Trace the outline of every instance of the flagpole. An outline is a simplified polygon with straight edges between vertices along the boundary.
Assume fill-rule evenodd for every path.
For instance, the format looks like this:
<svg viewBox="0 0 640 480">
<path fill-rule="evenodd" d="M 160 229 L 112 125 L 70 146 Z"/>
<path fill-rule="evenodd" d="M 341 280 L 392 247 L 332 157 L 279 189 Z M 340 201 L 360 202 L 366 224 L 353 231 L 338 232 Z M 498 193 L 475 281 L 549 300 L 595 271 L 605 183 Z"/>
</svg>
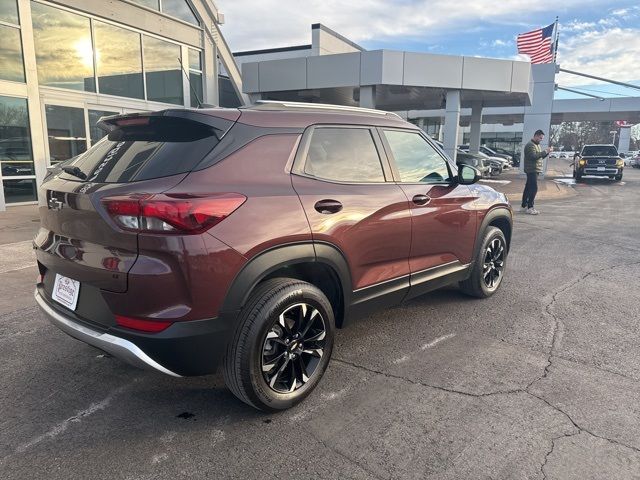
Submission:
<svg viewBox="0 0 640 480">
<path fill-rule="evenodd" d="M 556 63 L 557 57 L 558 43 L 559 39 L 558 16 L 556 16 L 555 25 L 555 34 L 554 55 L 553 59 L 554 63 Z"/>
</svg>

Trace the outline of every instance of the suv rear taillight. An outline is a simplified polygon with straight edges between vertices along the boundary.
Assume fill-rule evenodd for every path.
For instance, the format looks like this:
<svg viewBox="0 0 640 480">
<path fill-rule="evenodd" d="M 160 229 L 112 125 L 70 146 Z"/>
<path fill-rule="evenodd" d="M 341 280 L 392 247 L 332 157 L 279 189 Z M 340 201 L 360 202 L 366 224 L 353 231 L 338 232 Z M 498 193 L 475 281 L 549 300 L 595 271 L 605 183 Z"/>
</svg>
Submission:
<svg viewBox="0 0 640 480">
<path fill-rule="evenodd" d="M 225 193 L 202 195 L 170 193 L 170 194 L 116 196 L 103 198 L 102 202 L 108 213 L 121 228 L 131 231 L 154 233 L 183 234 L 197 234 L 206 231 L 226 218 L 246 201 L 246 196 L 235 193 Z"/>
</svg>

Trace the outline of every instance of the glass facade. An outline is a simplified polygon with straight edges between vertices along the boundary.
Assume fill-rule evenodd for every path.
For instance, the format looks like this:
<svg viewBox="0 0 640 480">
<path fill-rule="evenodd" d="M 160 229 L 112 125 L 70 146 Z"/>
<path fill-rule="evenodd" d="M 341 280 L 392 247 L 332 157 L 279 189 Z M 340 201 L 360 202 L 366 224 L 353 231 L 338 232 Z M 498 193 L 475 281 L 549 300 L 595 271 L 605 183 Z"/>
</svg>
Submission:
<svg viewBox="0 0 640 480">
<path fill-rule="evenodd" d="M 29 118 L 26 99 L 0 96 L 0 163 L 3 177 L 14 176 L 35 175 L 32 151 Z"/>
<path fill-rule="evenodd" d="M 199 22 L 191 7 L 186 0 L 161 0 L 161 4 L 162 12 L 195 25 L 199 25 Z"/>
<path fill-rule="evenodd" d="M 2 0 L 0 3 L 0 21 L 6 22 L 12 24 L 19 24 L 19 20 L 17 4 L 17 0 Z"/>
<path fill-rule="evenodd" d="M 128 0 L 137 4 L 160 11 L 166 14 L 195 25 L 200 25 L 199 21 L 192 8 L 187 0 Z"/>
<path fill-rule="evenodd" d="M 194 108 L 203 103 L 203 86 L 202 63 L 202 54 L 200 50 L 189 49 L 188 53 L 189 67 L 190 98 L 190 105 Z"/>
<path fill-rule="evenodd" d="M 22 202 L 31 202 L 37 200 L 37 194 L 36 179 L 11 179 L 9 180 L 3 180 L 3 185 L 5 198 L 5 202 L 8 204 Z"/>
<path fill-rule="evenodd" d="M 6 204 L 32 201 L 37 200 L 34 164 L 29 123 L 28 105 L 26 99 L 0 96 L 0 160 L 2 183 Z"/>
<path fill-rule="evenodd" d="M 119 114 L 120 112 L 111 111 L 95 110 L 88 110 L 88 116 L 90 135 L 90 140 L 92 145 L 94 144 L 106 135 L 106 132 L 98 127 L 97 123 L 101 117 L 105 116 L 109 116 Z"/>
<path fill-rule="evenodd" d="M 0 60 L 0 79 L 19 82 L 25 82 L 22 48 L 19 29 L 10 26 L 0 25 Z"/>
<path fill-rule="evenodd" d="M 45 168 L 83 153 L 106 135 L 96 124 L 102 116 L 167 108 L 161 105 L 185 105 L 191 99 L 194 106 L 203 100 L 203 60 L 202 51 L 169 38 L 158 38 L 154 34 L 129 25 L 120 25 L 117 16 L 103 18 L 91 13 L 92 7 L 100 4 L 102 0 L 87 0 L 80 11 L 48 0 L 0 0 L 0 180 L 3 188 L 0 192 L 0 212 L 4 204 L 37 201 L 37 187 Z M 127 0 L 177 19 L 199 26 L 199 19 L 188 0 Z M 35 70 L 32 76 L 25 68 L 24 53 L 35 55 Z M 192 80 L 196 95 L 186 90 L 185 72 Z M 140 17 L 147 16 L 152 22 L 154 13 L 140 10 Z M 25 17 L 19 9 L 28 4 Z M 28 21 L 34 30 L 22 28 Z M 145 18 L 140 24 L 148 25 Z"/>
<path fill-rule="evenodd" d="M 189 59 L 189 68 L 193 70 L 202 71 L 202 55 L 200 51 L 193 49 L 189 49 L 188 53 Z"/>
<path fill-rule="evenodd" d="M 144 99 L 144 92 L 142 72 L 141 39 L 140 34 L 129 30 L 100 22 L 94 22 L 96 49 L 98 88 L 100 93 L 119 96 Z"/>
<path fill-rule="evenodd" d="M 157 39 L 152 37 L 144 36 L 143 40 L 144 44 L 145 73 L 147 92 L 147 98 L 150 100 L 181 105 L 184 105 L 181 65 L 180 67 L 181 50 L 180 46 L 172 43 Z"/>
<path fill-rule="evenodd" d="M 84 117 L 84 110 L 80 108 L 52 105 L 46 105 L 45 109 L 46 113 L 47 131 L 50 159 L 50 164 L 52 165 L 76 156 L 86 151 L 87 147 L 86 142 L 86 135 Z"/>
<path fill-rule="evenodd" d="M 95 88 L 94 75 L 94 63 L 90 24 L 90 20 L 85 17 L 32 1 L 32 15 L 38 77 L 40 85 L 94 92 Z"/>
<path fill-rule="evenodd" d="M 129 0 L 132 2 L 156 10 L 160 11 L 160 5 L 159 0 Z"/>
</svg>

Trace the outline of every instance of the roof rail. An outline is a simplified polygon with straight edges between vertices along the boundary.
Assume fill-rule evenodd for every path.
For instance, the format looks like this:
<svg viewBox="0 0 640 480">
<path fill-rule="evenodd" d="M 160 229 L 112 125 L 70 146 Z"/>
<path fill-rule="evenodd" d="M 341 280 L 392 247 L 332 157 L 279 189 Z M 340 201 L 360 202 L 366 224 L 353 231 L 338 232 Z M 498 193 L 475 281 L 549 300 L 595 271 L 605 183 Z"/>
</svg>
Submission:
<svg viewBox="0 0 640 480">
<path fill-rule="evenodd" d="M 260 109 L 295 108 L 314 110 L 328 110 L 349 112 L 376 115 L 385 116 L 393 116 L 402 119 L 398 114 L 381 110 L 366 108 L 340 105 L 317 103 L 312 103 L 289 101 L 263 100 L 257 100 L 253 106 L 247 108 Z"/>
</svg>

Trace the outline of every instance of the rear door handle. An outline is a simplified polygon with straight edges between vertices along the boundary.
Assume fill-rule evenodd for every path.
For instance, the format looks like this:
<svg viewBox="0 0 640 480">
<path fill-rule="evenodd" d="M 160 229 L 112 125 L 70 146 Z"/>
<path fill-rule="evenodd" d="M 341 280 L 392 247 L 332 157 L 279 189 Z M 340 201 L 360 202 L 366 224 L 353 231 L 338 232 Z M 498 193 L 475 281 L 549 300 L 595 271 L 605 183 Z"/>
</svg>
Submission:
<svg viewBox="0 0 640 480">
<path fill-rule="evenodd" d="M 329 199 L 324 199 L 326 200 L 321 200 L 317 202 L 314 206 L 315 210 L 322 214 L 331 214 L 336 213 L 342 210 L 343 206 L 340 202 L 335 200 Z"/>
<path fill-rule="evenodd" d="M 424 205 L 428 204 L 431 200 L 431 199 L 432 198 L 427 195 L 419 194 L 414 196 L 412 200 L 414 204 L 419 205 Z"/>
</svg>

